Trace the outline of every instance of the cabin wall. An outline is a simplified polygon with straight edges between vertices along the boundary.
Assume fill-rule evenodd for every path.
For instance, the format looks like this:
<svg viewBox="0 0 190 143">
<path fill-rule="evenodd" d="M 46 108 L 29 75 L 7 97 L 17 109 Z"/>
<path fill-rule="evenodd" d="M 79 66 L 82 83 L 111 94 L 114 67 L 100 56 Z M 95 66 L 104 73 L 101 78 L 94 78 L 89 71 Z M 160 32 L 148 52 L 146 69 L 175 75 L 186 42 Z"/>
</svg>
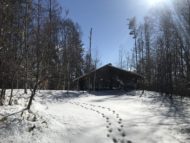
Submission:
<svg viewBox="0 0 190 143">
<path fill-rule="evenodd" d="M 111 90 L 118 89 L 129 90 L 136 89 L 137 87 L 137 81 L 138 77 L 135 75 L 129 72 L 125 72 L 124 70 L 120 70 L 116 68 L 109 67 L 105 67 L 101 69 L 93 72 L 75 81 L 76 88 L 74 89 L 83 90 Z"/>
</svg>

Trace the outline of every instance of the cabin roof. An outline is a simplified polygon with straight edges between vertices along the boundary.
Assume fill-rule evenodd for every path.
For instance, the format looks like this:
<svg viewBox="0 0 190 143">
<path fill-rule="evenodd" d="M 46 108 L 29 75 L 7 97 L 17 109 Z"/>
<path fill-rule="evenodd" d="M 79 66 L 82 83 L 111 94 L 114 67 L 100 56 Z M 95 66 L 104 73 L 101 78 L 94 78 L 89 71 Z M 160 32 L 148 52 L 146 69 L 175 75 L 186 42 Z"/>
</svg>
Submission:
<svg viewBox="0 0 190 143">
<path fill-rule="evenodd" d="M 134 72 L 125 70 L 114 66 L 113 67 L 111 63 L 110 63 L 108 64 L 107 64 L 97 69 L 90 72 L 79 77 L 74 79 L 73 81 L 76 81 L 83 78 L 87 77 L 96 72 L 100 71 L 101 69 L 108 68 L 116 70 L 120 72 L 123 72 L 129 75 L 132 75 L 137 77 L 138 78 L 143 78 L 143 76 L 141 76 L 141 75 Z"/>
</svg>

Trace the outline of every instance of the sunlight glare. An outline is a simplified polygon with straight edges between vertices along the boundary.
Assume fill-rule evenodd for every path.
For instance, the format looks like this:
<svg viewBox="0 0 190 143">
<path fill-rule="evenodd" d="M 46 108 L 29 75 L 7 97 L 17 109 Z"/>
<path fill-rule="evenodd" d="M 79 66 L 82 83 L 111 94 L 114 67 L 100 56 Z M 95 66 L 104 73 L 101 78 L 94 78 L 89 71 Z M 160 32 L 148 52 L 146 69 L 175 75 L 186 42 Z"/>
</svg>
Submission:
<svg viewBox="0 0 190 143">
<path fill-rule="evenodd" d="M 152 6 L 156 6 L 156 5 L 164 3 L 166 0 L 147 0 L 148 5 L 152 7 Z"/>
</svg>

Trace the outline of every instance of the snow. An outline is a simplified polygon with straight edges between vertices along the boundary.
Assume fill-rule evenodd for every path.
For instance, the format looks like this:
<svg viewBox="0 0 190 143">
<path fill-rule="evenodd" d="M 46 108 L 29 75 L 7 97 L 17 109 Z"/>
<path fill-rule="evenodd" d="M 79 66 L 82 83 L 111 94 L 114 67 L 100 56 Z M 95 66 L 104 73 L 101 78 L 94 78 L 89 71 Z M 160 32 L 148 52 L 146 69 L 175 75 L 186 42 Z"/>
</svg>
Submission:
<svg viewBox="0 0 190 143">
<path fill-rule="evenodd" d="M 186 143 L 190 142 L 190 98 L 182 98 L 175 96 L 172 101 L 169 97 L 162 96 L 155 92 L 145 92 L 141 98 L 141 91 L 139 91 L 128 93 L 120 91 L 92 92 L 93 93 L 70 91 L 68 95 L 66 91 L 60 91 L 40 90 L 37 94 L 32 106 L 32 113 L 25 111 L 23 116 L 21 118 L 20 113 L 9 117 L 4 121 L 0 121 L 0 142 L 5 143 L 12 143 L 10 142 L 19 143 L 112 143 L 110 142 L 124 143 Z M 13 106 L 7 106 L 0 107 L 0 117 L 15 112 L 22 110 L 26 105 L 29 95 L 23 95 L 23 90 L 15 91 L 14 101 L 17 104 Z M 29 129 L 35 126 L 33 130 L 29 131 Z M 34 116 L 36 116 L 36 120 L 34 120 Z"/>
</svg>

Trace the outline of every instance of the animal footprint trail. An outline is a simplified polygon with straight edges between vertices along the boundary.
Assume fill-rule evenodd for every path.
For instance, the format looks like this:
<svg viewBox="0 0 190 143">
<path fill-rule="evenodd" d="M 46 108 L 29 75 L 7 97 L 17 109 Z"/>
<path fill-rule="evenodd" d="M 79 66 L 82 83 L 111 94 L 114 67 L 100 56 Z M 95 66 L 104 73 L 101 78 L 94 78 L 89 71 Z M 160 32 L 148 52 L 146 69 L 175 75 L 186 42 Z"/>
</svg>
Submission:
<svg viewBox="0 0 190 143">
<path fill-rule="evenodd" d="M 103 118 L 106 118 L 106 122 L 107 124 L 106 128 L 108 128 L 108 132 L 107 137 L 111 137 L 114 143 L 115 142 L 122 142 L 124 143 L 129 141 L 125 139 L 126 135 L 126 134 L 123 129 L 124 127 L 123 123 L 122 125 L 122 120 L 119 115 L 120 114 L 116 113 L 116 111 L 111 109 L 111 108 L 104 107 L 99 105 L 99 106 L 94 105 L 90 104 L 82 103 L 83 104 L 88 105 L 86 106 L 98 108 L 102 112 L 101 114 Z M 105 112 L 106 110 L 110 112 L 111 116 L 110 118 L 105 115 Z M 103 108 L 103 112 L 102 110 Z"/>
<path fill-rule="evenodd" d="M 105 121 L 107 125 L 106 126 L 107 130 L 107 134 L 106 136 L 112 139 L 113 143 L 132 143 L 131 141 L 126 139 L 126 134 L 124 130 L 124 126 L 122 122 L 122 119 L 118 113 L 110 108 L 98 105 L 90 104 L 86 103 L 74 102 L 68 102 L 74 105 L 80 106 L 81 107 L 87 110 L 90 110 L 98 114 L 103 118 L 105 118 L 106 121 Z"/>
</svg>

